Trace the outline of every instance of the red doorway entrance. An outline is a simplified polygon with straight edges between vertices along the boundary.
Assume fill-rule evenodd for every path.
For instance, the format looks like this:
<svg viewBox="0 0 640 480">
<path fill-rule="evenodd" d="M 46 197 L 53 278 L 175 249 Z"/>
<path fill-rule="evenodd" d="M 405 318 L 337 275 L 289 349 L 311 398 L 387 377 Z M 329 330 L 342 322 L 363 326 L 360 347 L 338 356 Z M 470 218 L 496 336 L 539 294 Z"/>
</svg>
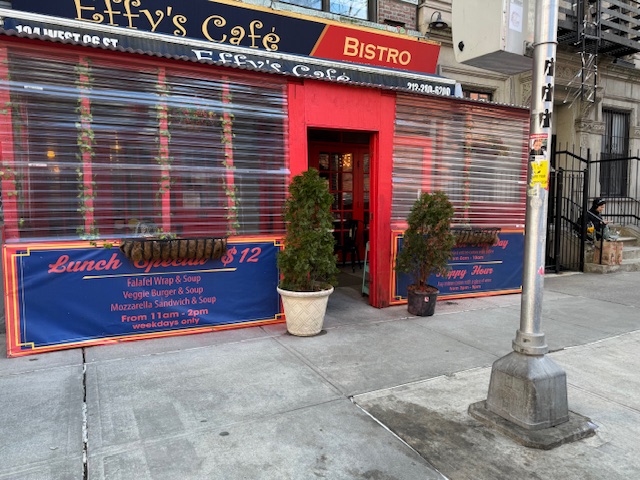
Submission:
<svg viewBox="0 0 640 480">
<path fill-rule="evenodd" d="M 330 191 L 333 196 L 332 212 L 334 219 L 334 233 L 340 261 L 344 263 L 349 262 L 355 266 L 355 262 L 364 260 L 365 245 L 369 238 L 370 200 L 370 153 L 369 148 L 370 134 L 361 132 L 349 132 L 329 130 L 309 130 L 309 166 L 318 169 L 322 178 L 328 179 Z"/>
</svg>

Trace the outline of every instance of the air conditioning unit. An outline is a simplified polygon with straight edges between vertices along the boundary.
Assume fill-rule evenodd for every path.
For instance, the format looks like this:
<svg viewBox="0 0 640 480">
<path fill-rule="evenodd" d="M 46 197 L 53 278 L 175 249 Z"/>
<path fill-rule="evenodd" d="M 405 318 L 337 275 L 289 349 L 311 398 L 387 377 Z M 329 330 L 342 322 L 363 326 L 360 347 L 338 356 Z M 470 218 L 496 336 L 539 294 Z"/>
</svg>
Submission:
<svg viewBox="0 0 640 480">
<path fill-rule="evenodd" d="M 456 61 L 465 64 L 510 75 L 517 74 L 532 68 L 531 46 L 533 42 L 535 14 L 535 0 L 485 0 L 481 1 L 463 0 L 452 0 L 452 33 L 453 45 Z"/>
</svg>

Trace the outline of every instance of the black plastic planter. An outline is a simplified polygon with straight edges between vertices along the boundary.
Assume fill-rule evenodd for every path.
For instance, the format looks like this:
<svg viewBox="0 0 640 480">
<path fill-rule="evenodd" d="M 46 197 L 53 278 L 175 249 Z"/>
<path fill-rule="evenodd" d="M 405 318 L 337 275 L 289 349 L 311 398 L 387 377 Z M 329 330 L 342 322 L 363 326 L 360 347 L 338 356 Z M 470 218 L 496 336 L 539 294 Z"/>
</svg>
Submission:
<svg viewBox="0 0 640 480">
<path fill-rule="evenodd" d="M 434 315 L 436 302 L 439 291 L 436 288 L 435 292 L 419 292 L 409 289 L 408 292 L 408 312 L 413 315 L 420 316 L 430 316 Z"/>
</svg>

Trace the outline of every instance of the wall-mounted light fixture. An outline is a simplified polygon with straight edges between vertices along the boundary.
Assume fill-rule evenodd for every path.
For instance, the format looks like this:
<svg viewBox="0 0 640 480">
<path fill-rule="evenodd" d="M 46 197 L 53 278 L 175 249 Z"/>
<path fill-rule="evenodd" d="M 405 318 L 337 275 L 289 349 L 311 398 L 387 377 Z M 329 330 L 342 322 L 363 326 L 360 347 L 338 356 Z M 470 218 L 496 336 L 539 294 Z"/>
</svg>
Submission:
<svg viewBox="0 0 640 480">
<path fill-rule="evenodd" d="M 442 19 L 442 15 L 440 11 L 434 11 L 431 16 L 429 26 L 429 31 L 436 30 L 440 30 L 448 28 L 450 26 Z"/>
</svg>

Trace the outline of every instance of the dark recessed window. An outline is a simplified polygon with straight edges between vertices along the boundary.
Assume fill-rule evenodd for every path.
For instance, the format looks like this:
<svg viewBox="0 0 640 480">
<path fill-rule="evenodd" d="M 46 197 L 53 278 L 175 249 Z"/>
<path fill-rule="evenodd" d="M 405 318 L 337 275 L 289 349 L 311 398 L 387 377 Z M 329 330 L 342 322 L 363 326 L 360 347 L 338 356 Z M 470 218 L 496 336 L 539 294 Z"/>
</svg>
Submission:
<svg viewBox="0 0 640 480">
<path fill-rule="evenodd" d="M 468 90 L 464 89 L 463 92 L 465 97 L 473 100 L 488 101 L 493 101 L 493 95 L 491 92 L 487 92 Z"/>
<path fill-rule="evenodd" d="M 332 130 L 324 130 L 308 129 L 308 140 L 311 142 L 340 143 L 367 145 L 370 143 L 370 134 L 367 132 L 356 132 Z"/>
<path fill-rule="evenodd" d="M 406 24 L 404 22 L 392 20 L 390 19 L 385 19 L 383 23 L 390 26 L 398 28 L 405 28 L 406 26 Z"/>
</svg>

